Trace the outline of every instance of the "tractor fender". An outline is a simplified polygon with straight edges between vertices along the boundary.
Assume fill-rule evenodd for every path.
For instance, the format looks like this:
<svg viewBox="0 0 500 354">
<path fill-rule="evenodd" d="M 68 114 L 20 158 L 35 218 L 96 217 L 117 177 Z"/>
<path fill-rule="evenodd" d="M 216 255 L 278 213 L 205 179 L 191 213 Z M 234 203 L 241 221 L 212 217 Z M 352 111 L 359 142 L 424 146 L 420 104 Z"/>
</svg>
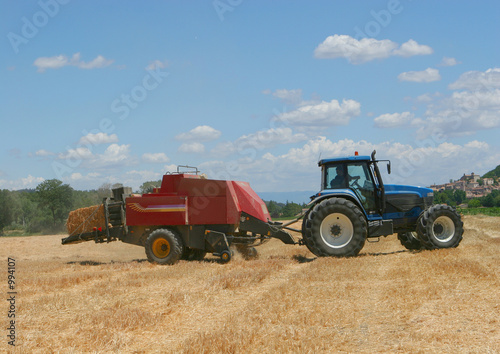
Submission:
<svg viewBox="0 0 500 354">
<path fill-rule="evenodd" d="M 309 209 L 310 210 L 317 204 L 323 201 L 324 200 L 329 199 L 334 197 L 337 198 L 342 198 L 350 201 L 354 203 L 363 213 L 366 219 L 368 220 L 368 217 L 364 208 L 359 201 L 352 192 L 344 191 L 346 192 L 339 192 L 328 194 L 326 194 L 318 196 L 312 200 L 308 203 Z"/>
</svg>

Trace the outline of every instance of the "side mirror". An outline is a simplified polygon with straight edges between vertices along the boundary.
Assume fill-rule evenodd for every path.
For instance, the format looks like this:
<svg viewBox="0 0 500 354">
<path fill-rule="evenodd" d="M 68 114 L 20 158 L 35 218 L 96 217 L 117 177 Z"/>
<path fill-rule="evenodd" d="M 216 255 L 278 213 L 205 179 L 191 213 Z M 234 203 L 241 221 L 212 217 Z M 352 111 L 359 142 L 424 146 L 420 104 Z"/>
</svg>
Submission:
<svg viewBox="0 0 500 354">
<path fill-rule="evenodd" d="M 388 174 L 391 174 L 391 162 L 389 161 L 387 165 L 387 170 Z"/>
</svg>

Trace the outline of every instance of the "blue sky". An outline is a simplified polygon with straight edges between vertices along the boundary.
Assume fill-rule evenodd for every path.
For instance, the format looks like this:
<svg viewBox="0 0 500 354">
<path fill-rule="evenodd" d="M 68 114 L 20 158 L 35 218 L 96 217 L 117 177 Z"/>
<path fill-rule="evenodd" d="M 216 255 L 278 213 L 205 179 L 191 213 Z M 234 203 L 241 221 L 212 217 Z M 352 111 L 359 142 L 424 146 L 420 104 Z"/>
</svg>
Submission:
<svg viewBox="0 0 500 354">
<path fill-rule="evenodd" d="M 390 182 L 423 185 L 442 183 L 470 172 L 483 173 L 500 164 L 499 134 L 500 120 L 500 3 L 494 0 L 475 3 L 468 1 L 263 1 L 233 0 L 199 1 L 92 1 L 42 0 L 1 3 L 0 114 L 3 135 L 0 144 L 0 188 L 14 189 L 33 188 L 45 179 L 59 178 L 76 189 L 94 189 L 105 183 L 121 183 L 137 188 L 143 181 L 160 179 L 164 172 L 174 170 L 176 165 L 195 165 L 212 178 L 246 180 L 258 191 L 316 190 L 319 186 L 318 158 L 352 155 L 355 150 L 366 156 L 376 149 L 379 157 L 393 160 L 393 174 L 386 177 Z"/>
</svg>

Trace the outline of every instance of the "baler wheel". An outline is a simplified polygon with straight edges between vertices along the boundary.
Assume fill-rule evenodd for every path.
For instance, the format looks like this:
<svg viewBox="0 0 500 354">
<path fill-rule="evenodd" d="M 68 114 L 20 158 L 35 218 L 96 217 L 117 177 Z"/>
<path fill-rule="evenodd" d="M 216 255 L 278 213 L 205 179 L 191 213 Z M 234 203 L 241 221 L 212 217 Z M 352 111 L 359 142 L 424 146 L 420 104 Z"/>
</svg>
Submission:
<svg viewBox="0 0 500 354">
<path fill-rule="evenodd" d="M 229 251 L 226 250 L 221 253 L 220 257 L 222 261 L 222 262 L 227 263 L 231 260 L 232 256 L 230 251 Z"/>
<path fill-rule="evenodd" d="M 170 230 L 166 229 L 157 229 L 150 234 L 146 240 L 145 245 L 145 249 L 148 260 L 153 263 L 168 265 L 176 263 L 181 257 L 183 248 L 181 239 L 177 234 Z"/>
<path fill-rule="evenodd" d="M 203 260 L 206 255 L 207 252 L 204 251 L 200 249 L 194 249 L 185 247 L 184 251 L 181 258 L 182 260 L 193 261 L 198 261 Z"/>
</svg>

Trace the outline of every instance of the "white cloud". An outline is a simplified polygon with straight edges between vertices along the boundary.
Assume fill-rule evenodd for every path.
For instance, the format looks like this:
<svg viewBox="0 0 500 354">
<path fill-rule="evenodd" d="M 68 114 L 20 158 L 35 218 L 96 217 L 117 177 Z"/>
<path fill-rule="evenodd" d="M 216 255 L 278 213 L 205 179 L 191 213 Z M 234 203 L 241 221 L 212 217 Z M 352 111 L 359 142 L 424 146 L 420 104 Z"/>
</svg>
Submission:
<svg viewBox="0 0 500 354">
<path fill-rule="evenodd" d="M 442 62 L 441 60 L 440 66 L 454 66 L 460 64 L 455 58 L 449 57 L 443 57 Z"/>
<path fill-rule="evenodd" d="M 296 143 L 307 140 L 307 135 L 300 133 L 293 133 L 292 129 L 288 127 L 279 127 L 258 131 L 258 132 L 242 136 L 233 142 L 225 142 L 217 145 L 211 152 L 213 154 L 219 156 L 227 156 L 231 154 L 239 152 L 248 155 L 250 149 L 256 150 L 269 149 L 278 145 Z"/>
<path fill-rule="evenodd" d="M 488 91 L 465 91 L 455 92 L 450 96 L 444 98 L 435 104 L 429 106 L 425 114 L 425 119 L 414 122 L 418 129 L 417 133 L 420 138 L 430 136 L 434 134 L 444 134 L 447 136 L 458 136 L 469 135 L 479 130 L 491 129 L 500 127 L 500 93 L 500 88 Z"/>
<path fill-rule="evenodd" d="M 484 72 L 476 71 L 469 71 L 464 73 L 460 76 L 458 80 L 448 86 L 452 90 L 457 90 L 461 89 L 470 90 L 485 90 L 497 88 L 500 88 L 500 68 L 490 68 Z"/>
<path fill-rule="evenodd" d="M 149 64 L 145 69 L 148 70 L 153 70 L 166 68 L 168 66 L 168 62 L 167 61 L 155 60 Z"/>
<path fill-rule="evenodd" d="M 404 113 L 383 114 L 379 116 L 374 119 L 375 126 L 379 128 L 395 128 L 404 126 L 409 124 L 414 117 L 413 113 L 407 112 L 402 112 Z"/>
<path fill-rule="evenodd" d="M 15 180 L 10 180 L 0 179 L 0 189 L 18 190 L 23 189 L 33 189 L 37 187 L 41 183 L 46 180 L 42 177 L 35 177 L 31 175 Z"/>
<path fill-rule="evenodd" d="M 130 145 L 126 145 L 110 144 L 102 154 L 96 154 L 86 147 L 78 147 L 74 149 L 68 149 L 66 153 L 60 153 L 57 159 L 71 161 L 73 164 L 81 160 L 81 167 L 96 169 L 97 168 L 108 168 L 115 167 L 118 165 L 126 165 L 134 162 L 130 155 Z"/>
<path fill-rule="evenodd" d="M 142 160 L 149 163 L 165 163 L 169 161 L 169 159 L 166 155 L 165 153 L 144 153 L 142 156 Z"/>
<path fill-rule="evenodd" d="M 81 69 L 89 69 L 102 68 L 110 65 L 115 61 L 113 60 L 107 59 L 100 55 L 99 54 L 96 58 L 89 62 L 85 62 L 80 60 L 80 53 L 76 53 L 70 58 L 64 55 L 62 55 L 51 57 L 42 57 L 38 58 L 34 61 L 34 65 L 38 68 L 37 72 L 43 72 L 47 69 L 58 69 L 67 66 L 73 66 L 77 67 Z"/>
<path fill-rule="evenodd" d="M 116 134 L 114 134 L 108 135 L 107 133 L 99 132 L 97 133 L 89 133 L 86 135 L 80 138 L 78 144 L 83 145 L 89 144 L 94 145 L 105 144 L 114 143 L 118 142 L 118 138 Z"/>
<path fill-rule="evenodd" d="M 422 71 L 414 71 L 404 72 L 398 75 L 398 79 L 401 81 L 406 81 L 422 83 L 425 83 L 442 80 L 438 70 L 433 68 L 428 68 Z"/>
<path fill-rule="evenodd" d="M 272 96 L 279 99 L 285 103 L 288 104 L 295 105 L 300 104 L 301 101 L 302 103 L 302 90 L 300 89 L 294 89 L 290 90 L 284 89 L 278 89 L 273 92 L 269 90 L 262 91 L 264 92 L 262 93 L 268 94 L 272 94 Z"/>
<path fill-rule="evenodd" d="M 36 151 L 35 154 L 37 156 L 44 157 L 56 155 L 54 153 L 43 149 L 40 150 Z"/>
<path fill-rule="evenodd" d="M 394 50 L 393 54 L 396 55 L 405 57 L 409 57 L 419 55 L 429 55 L 433 53 L 433 49 L 430 46 L 418 44 L 415 40 L 411 39 L 410 40 L 402 44 L 398 49 Z"/>
<path fill-rule="evenodd" d="M 353 100 L 343 100 L 341 104 L 337 100 L 333 100 L 329 102 L 323 101 L 317 104 L 305 105 L 300 107 L 293 111 L 282 113 L 277 116 L 276 120 L 298 127 L 327 127 L 332 126 L 347 125 L 351 119 L 359 115 L 360 113 L 360 103 Z"/>
<path fill-rule="evenodd" d="M 198 142 L 191 142 L 187 143 L 183 143 L 178 149 L 179 152 L 186 153 L 192 153 L 197 154 L 204 153 L 205 151 L 205 146 L 202 144 Z"/>
<path fill-rule="evenodd" d="M 221 170 L 231 179 L 250 181 L 254 190 L 260 191 L 319 190 L 320 170 L 317 165 L 318 157 L 329 158 L 352 156 L 356 150 L 361 155 L 370 155 L 373 150 L 377 150 L 377 157 L 381 159 L 392 159 L 392 175 L 386 175 L 385 165 L 381 168 L 385 182 L 391 183 L 427 186 L 435 182 L 440 183 L 446 182 L 450 178 L 458 178 L 466 172 L 485 172 L 497 164 L 500 157 L 500 153 L 484 142 L 473 141 L 463 145 L 452 144 L 443 140 L 433 140 L 413 141 L 412 145 L 395 142 L 373 143 L 361 140 L 357 141 L 346 139 L 338 141 L 332 141 L 323 136 L 308 141 L 300 147 L 291 149 L 283 155 L 276 155 L 267 153 L 260 158 L 250 160 L 243 158 L 238 160 L 231 169 L 227 169 L 227 162 L 219 161 L 208 161 L 200 167 L 211 177 L 218 176 Z M 285 171 L 294 171 L 289 174 Z"/>
<path fill-rule="evenodd" d="M 187 141 L 206 142 L 216 140 L 221 136 L 221 132 L 211 127 L 206 125 L 201 125 L 203 126 L 198 126 L 186 133 L 182 133 L 176 136 L 175 139 L 183 141 Z"/>
<path fill-rule="evenodd" d="M 314 54 L 316 58 L 325 59 L 340 58 L 344 57 L 350 62 L 354 64 L 359 64 L 377 59 L 383 59 L 392 56 L 399 56 L 408 57 L 416 55 L 427 55 L 433 52 L 432 48 L 428 46 L 419 44 L 412 39 L 404 43 L 400 46 L 396 43 L 388 39 L 380 40 L 372 38 L 363 38 L 359 40 L 347 35 L 340 35 L 336 34 L 327 38 L 315 49 Z"/>
</svg>

